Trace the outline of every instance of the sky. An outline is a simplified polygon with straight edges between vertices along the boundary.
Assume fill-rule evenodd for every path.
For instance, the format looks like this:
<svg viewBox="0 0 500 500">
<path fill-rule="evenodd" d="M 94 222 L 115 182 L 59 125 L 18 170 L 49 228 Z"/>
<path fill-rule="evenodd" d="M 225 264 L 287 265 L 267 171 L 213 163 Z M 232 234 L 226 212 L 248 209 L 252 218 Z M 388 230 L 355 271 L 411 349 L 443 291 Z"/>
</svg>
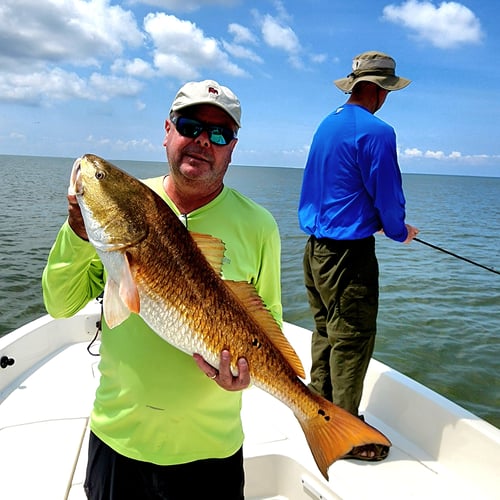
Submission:
<svg viewBox="0 0 500 500">
<path fill-rule="evenodd" d="M 315 129 L 326 115 L 348 98 L 332 82 L 350 74 L 353 56 L 369 50 L 380 50 L 395 58 L 397 74 L 413 80 L 410 86 L 391 94 L 377 115 L 396 130 L 400 168 L 405 173 L 423 173 L 491 176 L 500 177 L 500 39 L 498 3 L 494 0 L 467 0 L 463 2 L 442 2 L 422 0 L 255 0 L 132 0 L 121 2 L 107 0 L 2 0 L 0 15 L 0 154 L 77 157 L 90 152 L 112 160 L 164 161 L 164 122 L 177 89 L 187 81 L 213 79 L 231 88 L 240 98 L 243 112 L 239 141 L 233 155 L 233 165 L 303 167 Z"/>
</svg>

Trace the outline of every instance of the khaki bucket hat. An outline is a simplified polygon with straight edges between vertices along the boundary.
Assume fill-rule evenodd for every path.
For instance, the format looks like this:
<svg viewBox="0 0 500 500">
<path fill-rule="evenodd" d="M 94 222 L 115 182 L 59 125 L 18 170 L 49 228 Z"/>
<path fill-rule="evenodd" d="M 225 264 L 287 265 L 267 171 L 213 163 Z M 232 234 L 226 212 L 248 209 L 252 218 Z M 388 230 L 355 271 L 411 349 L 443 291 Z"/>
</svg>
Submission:
<svg viewBox="0 0 500 500">
<path fill-rule="evenodd" d="M 350 93 L 357 82 L 366 81 L 372 82 L 385 89 L 391 91 L 399 90 L 410 84 L 411 80 L 402 77 L 396 76 L 395 71 L 396 63 L 394 59 L 388 55 L 377 51 L 367 51 L 353 58 L 352 71 L 346 78 L 343 78 L 333 81 L 338 88 L 346 93 Z"/>
</svg>

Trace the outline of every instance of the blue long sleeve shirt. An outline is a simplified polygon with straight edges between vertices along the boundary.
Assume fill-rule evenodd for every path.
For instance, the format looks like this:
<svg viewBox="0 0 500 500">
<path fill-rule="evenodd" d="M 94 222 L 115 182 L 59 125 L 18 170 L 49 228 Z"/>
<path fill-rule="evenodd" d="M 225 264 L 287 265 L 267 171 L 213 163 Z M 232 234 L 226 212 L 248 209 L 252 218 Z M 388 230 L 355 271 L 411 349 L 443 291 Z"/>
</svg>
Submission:
<svg viewBox="0 0 500 500">
<path fill-rule="evenodd" d="M 321 238 L 340 240 L 352 240 L 365 238 L 382 229 L 387 236 L 396 241 L 404 241 L 408 234 L 405 224 L 405 200 L 402 187 L 402 178 L 397 159 L 395 133 L 392 127 L 361 106 L 346 103 L 326 117 L 316 131 L 305 167 L 298 213 L 300 226 L 305 233 Z"/>
</svg>

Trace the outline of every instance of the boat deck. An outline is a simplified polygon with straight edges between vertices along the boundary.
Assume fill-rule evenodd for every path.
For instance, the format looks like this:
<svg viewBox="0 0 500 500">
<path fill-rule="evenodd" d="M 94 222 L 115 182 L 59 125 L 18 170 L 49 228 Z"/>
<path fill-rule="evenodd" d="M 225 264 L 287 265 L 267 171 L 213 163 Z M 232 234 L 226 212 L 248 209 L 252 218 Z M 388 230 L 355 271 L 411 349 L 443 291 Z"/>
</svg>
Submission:
<svg viewBox="0 0 500 500">
<path fill-rule="evenodd" d="M 257 388 L 248 389 L 244 395 L 243 417 L 246 437 L 244 446 L 246 475 L 246 499 L 251 500 L 366 499 L 370 498 L 391 499 L 413 498 L 500 499 L 499 481 L 500 459 L 500 431 L 461 409 L 455 420 L 443 425 L 439 407 L 445 400 L 429 401 L 424 391 L 419 402 L 419 386 L 411 387 L 407 394 L 398 386 L 397 373 L 374 361 L 367 381 L 363 405 L 367 421 L 384 432 L 394 442 L 389 458 L 379 463 L 339 460 L 329 470 L 330 479 L 328 484 L 318 472 L 299 425 L 287 407 Z M 9 369 L 10 384 L 3 379 L 0 394 L 1 498 L 18 499 L 82 500 L 87 450 L 88 418 L 99 376 L 97 366 L 99 358 L 87 354 L 87 341 L 67 344 L 53 352 L 41 337 L 40 351 L 50 352 L 27 373 L 16 373 L 14 369 L 18 363 Z M 303 343 L 304 330 L 292 329 L 292 344 Z M 388 403 L 387 391 L 394 391 L 395 403 Z M 21 335 L 17 351 L 24 350 Z"/>
</svg>

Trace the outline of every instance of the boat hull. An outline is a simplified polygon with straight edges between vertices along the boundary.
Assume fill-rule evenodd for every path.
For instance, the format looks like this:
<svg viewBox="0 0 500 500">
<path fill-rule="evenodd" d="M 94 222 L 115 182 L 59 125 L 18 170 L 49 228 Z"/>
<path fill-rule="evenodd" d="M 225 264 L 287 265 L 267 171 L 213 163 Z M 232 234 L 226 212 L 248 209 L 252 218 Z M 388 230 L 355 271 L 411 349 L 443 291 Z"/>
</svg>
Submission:
<svg viewBox="0 0 500 500">
<path fill-rule="evenodd" d="M 372 360 L 367 374 L 361 408 L 368 421 L 387 435 L 393 443 L 389 458 L 379 463 L 339 460 L 330 467 L 328 483 L 319 473 L 299 425 L 289 408 L 254 386 L 244 392 L 242 415 L 245 433 L 246 500 L 364 498 L 396 499 L 407 498 L 466 498 L 499 499 L 498 474 L 500 467 L 500 430 L 448 400 L 378 361 Z M 95 333 L 100 311 L 99 304 L 93 303 L 72 318 L 57 321 L 45 315 L 0 339 L 0 358 L 14 359 L 14 364 L 0 370 L 0 427 L 2 486 L 2 498 L 19 498 L 84 499 L 83 486 L 87 453 L 88 419 L 99 378 L 98 359 L 87 352 L 87 347 Z M 310 365 L 309 352 L 310 332 L 285 322 L 285 333 L 303 361 L 307 373 Z"/>
</svg>

